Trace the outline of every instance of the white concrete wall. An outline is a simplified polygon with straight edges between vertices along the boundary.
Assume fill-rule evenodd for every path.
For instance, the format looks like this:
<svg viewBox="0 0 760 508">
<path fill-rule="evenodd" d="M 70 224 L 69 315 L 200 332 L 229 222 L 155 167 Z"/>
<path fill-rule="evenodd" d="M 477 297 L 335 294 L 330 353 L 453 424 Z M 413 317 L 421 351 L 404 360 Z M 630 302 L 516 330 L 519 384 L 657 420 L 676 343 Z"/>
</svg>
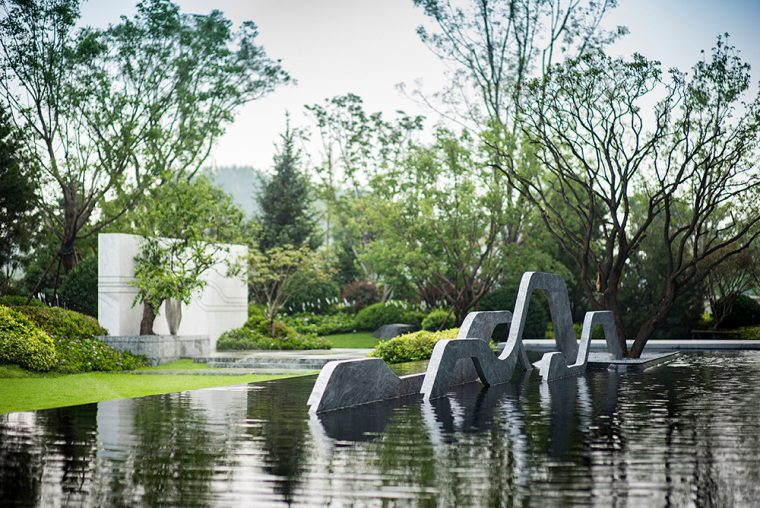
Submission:
<svg viewBox="0 0 760 508">
<path fill-rule="evenodd" d="M 139 335 L 139 328 L 142 315 L 142 304 L 132 305 L 137 292 L 128 282 L 134 278 L 135 256 L 139 254 L 141 236 L 126 234 L 100 234 L 98 240 L 98 317 L 100 324 L 108 330 L 110 335 L 129 336 Z M 182 305 L 182 318 L 177 335 L 209 335 L 211 343 L 211 351 L 216 352 L 216 340 L 225 331 L 243 326 L 247 318 L 247 286 L 245 273 L 235 278 L 225 276 L 226 270 L 221 261 L 202 275 L 207 284 L 202 293 L 193 297 L 190 305 Z M 159 335 L 168 335 L 169 331 L 163 304 L 154 323 L 154 332 Z M 231 245 L 230 255 L 235 257 L 247 255 L 247 247 L 239 245 Z"/>
</svg>

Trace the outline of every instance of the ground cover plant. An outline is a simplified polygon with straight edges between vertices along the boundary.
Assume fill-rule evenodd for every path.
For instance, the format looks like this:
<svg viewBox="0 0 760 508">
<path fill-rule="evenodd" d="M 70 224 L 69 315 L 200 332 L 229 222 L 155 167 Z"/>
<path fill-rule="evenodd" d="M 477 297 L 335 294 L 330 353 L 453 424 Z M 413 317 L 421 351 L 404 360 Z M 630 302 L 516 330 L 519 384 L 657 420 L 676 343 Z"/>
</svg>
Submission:
<svg viewBox="0 0 760 508">
<path fill-rule="evenodd" d="M 0 364 L 15 364 L 28 369 L 42 372 L 53 371 L 64 373 L 76 373 L 96 371 L 116 371 L 131 370 L 148 366 L 145 356 L 114 350 L 95 337 L 99 335 L 106 335 L 107 331 L 92 317 L 57 307 L 33 306 L 21 306 L 10 308 L 0 306 Z"/>
<path fill-rule="evenodd" d="M 298 332 L 303 334 L 307 333 L 311 333 L 319 335 L 329 335 L 337 333 L 343 333 L 352 332 L 356 327 L 354 316 L 341 312 L 333 314 L 317 314 L 305 312 L 290 315 L 281 316 L 281 322 Z"/>
<path fill-rule="evenodd" d="M 390 364 L 424 360 L 430 359 L 434 346 L 439 340 L 448 339 L 455 339 L 459 331 L 459 328 L 453 328 L 439 332 L 432 332 L 424 330 L 402 335 L 379 343 L 375 350 L 368 354 L 369 357 L 381 358 L 386 362 Z"/>
</svg>

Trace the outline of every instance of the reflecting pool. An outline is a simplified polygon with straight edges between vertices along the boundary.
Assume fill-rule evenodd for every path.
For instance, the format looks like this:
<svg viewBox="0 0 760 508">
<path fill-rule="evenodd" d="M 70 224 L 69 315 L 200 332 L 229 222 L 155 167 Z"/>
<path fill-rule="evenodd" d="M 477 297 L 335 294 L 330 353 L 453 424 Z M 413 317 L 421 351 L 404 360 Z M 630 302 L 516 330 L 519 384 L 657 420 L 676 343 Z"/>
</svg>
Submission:
<svg viewBox="0 0 760 508">
<path fill-rule="evenodd" d="M 583 376 L 543 384 L 536 372 L 507 385 L 486 388 L 476 383 L 456 389 L 429 405 L 418 398 L 374 404 L 310 418 L 305 404 L 316 376 L 131 399 L 59 409 L 0 415 L 0 506 L 262 506 L 294 504 L 344 506 L 546 506 L 569 505 L 626 506 L 750 506 L 760 501 L 760 351 L 723 354 L 687 354 L 668 364 L 640 373 L 590 372 Z"/>
</svg>

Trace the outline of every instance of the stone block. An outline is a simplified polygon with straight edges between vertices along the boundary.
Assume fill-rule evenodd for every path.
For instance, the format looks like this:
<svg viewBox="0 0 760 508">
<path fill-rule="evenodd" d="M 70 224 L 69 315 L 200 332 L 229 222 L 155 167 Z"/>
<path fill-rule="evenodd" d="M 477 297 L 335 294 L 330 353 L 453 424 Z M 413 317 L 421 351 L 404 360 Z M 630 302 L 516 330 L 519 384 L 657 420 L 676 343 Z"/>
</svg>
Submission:
<svg viewBox="0 0 760 508">
<path fill-rule="evenodd" d="M 385 340 L 393 338 L 397 336 L 418 331 L 419 327 L 407 324 L 384 324 L 372 334 L 373 337 Z"/>
</svg>

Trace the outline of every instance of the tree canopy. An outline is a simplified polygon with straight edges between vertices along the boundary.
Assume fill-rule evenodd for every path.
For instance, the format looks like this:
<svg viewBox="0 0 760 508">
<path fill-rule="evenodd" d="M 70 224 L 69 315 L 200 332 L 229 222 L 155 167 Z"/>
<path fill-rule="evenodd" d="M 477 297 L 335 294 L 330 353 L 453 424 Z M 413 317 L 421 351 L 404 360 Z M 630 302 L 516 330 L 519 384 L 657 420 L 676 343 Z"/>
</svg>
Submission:
<svg viewBox="0 0 760 508">
<path fill-rule="evenodd" d="M 258 33 L 253 22 L 246 22 L 236 31 L 219 10 L 206 15 L 185 15 L 170 0 L 149 0 L 138 4 L 136 15 L 106 29 L 74 29 L 80 12 L 77 0 L 45 0 L 38 2 L 3 0 L 0 5 L 6 15 L 0 19 L 0 99 L 10 110 L 15 123 L 25 130 L 28 151 L 42 171 L 37 199 L 44 223 L 59 237 L 64 255 L 64 265 L 68 270 L 77 262 L 73 253 L 76 241 L 97 232 L 130 208 L 155 181 L 181 173 L 191 177 L 207 157 L 214 140 L 222 134 L 240 105 L 259 98 L 290 78 L 255 42 Z"/>
</svg>

